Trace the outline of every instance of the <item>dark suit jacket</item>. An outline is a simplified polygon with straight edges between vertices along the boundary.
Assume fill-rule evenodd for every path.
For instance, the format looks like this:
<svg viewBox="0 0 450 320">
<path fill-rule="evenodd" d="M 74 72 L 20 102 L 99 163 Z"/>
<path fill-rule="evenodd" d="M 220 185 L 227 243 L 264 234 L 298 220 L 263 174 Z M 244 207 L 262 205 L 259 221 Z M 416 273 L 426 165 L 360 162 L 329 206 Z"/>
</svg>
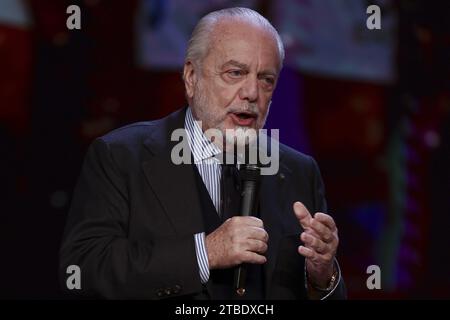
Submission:
<svg viewBox="0 0 450 320">
<path fill-rule="evenodd" d="M 177 142 L 171 142 L 170 137 L 174 129 L 183 128 L 186 109 L 182 109 L 161 120 L 133 124 L 116 130 L 94 141 L 88 150 L 79 180 L 74 193 L 60 252 L 60 274 L 62 285 L 66 289 L 66 268 L 70 265 L 78 265 L 81 270 L 81 290 L 72 290 L 73 293 L 98 296 L 108 298 L 157 299 L 171 297 L 194 297 L 203 296 L 208 287 L 201 284 L 193 234 L 204 231 L 195 179 L 191 165 L 173 165 L 170 156 L 172 148 Z M 260 194 L 260 214 L 269 235 L 267 262 L 264 269 L 266 299 L 306 299 L 304 280 L 304 258 L 298 254 L 299 236 L 302 230 L 293 212 L 292 205 L 297 200 L 303 202 L 310 212 L 326 211 L 324 191 L 318 167 L 313 159 L 286 146 L 280 145 L 280 172 L 273 176 L 262 176 Z M 344 298 L 344 287 L 342 282 L 331 296 L 335 298 Z"/>
</svg>

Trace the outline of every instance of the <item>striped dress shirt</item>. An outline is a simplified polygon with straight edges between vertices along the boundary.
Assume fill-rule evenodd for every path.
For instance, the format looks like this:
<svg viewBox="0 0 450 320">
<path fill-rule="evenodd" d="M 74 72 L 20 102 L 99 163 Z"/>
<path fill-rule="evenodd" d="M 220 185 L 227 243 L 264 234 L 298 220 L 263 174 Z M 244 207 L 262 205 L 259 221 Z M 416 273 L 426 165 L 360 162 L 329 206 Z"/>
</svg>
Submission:
<svg viewBox="0 0 450 320">
<path fill-rule="evenodd" d="M 219 214 L 221 209 L 220 200 L 220 193 L 221 165 L 219 159 L 215 157 L 223 152 L 205 136 L 201 128 L 194 118 L 190 106 L 187 110 L 185 120 L 185 127 L 187 134 L 189 146 L 192 153 L 194 162 L 216 209 Z M 194 235 L 197 259 L 199 266 L 201 282 L 204 284 L 208 281 L 210 274 L 205 242 L 205 233 L 203 232 Z"/>
</svg>

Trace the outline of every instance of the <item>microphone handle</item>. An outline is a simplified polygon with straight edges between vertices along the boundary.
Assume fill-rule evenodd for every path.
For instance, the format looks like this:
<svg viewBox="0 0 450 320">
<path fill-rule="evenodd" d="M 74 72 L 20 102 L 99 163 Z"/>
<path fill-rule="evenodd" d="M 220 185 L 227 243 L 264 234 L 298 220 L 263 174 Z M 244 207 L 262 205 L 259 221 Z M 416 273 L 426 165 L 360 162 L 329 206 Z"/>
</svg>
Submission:
<svg viewBox="0 0 450 320">
<path fill-rule="evenodd" d="M 258 185 L 257 181 L 249 180 L 245 180 L 243 184 L 243 189 L 241 207 L 241 216 L 249 216 L 255 214 Z M 245 264 L 242 264 L 236 269 L 235 274 L 235 289 L 238 296 L 242 296 L 245 294 L 245 290 L 246 274 L 247 268 Z"/>
<path fill-rule="evenodd" d="M 243 186 L 242 196 L 241 209 L 241 215 L 244 216 L 249 216 L 254 215 L 257 201 L 256 202 L 257 194 L 257 184 L 259 184 L 255 181 L 249 180 L 245 180 Z"/>
</svg>

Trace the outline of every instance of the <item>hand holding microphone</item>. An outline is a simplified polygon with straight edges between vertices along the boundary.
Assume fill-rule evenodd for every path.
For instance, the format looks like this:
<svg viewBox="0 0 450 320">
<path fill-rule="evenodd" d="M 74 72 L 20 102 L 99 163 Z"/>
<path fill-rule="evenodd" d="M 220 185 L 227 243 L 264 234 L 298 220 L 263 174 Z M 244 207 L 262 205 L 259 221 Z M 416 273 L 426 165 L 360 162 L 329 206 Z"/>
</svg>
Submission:
<svg viewBox="0 0 450 320">
<path fill-rule="evenodd" d="M 267 249 L 268 233 L 264 230 L 262 221 L 258 218 L 249 216 L 247 217 L 235 216 L 227 220 L 218 228 L 206 237 L 206 247 L 210 269 L 221 269 L 233 267 L 244 263 L 263 264 L 267 261 L 264 255 Z"/>
<path fill-rule="evenodd" d="M 218 228 L 206 237 L 206 247 L 210 269 L 219 269 L 232 267 L 246 263 L 255 264 L 264 264 L 267 260 L 264 254 L 267 250 L 268 235 L 264 228 L 262 220 L 254 216 L 257 204 L 260 173 L 259 168 L 255 166 L 241 165 L 240 173 L 241 177 L 242 194 L 240 216 L 235 216 L 227 220 Z M 245 267 L 240 267 L 236 271 L 235 284 L 234 282 L 235 289 L 245 289 Z"/>
</svg>

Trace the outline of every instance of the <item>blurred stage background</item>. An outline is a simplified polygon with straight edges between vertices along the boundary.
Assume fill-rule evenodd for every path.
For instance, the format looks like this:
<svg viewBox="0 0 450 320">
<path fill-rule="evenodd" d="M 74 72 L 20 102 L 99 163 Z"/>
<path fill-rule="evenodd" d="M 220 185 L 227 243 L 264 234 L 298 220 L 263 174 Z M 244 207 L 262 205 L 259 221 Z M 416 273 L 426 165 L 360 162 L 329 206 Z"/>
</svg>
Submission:
<svg viewBox="0 0 450 320">
<path fill-rule="evenodd" d="M 352 299 L 450 298 L 450 169 L 450 25 L 448 1 L 406 0 L 402 1 L 324 0 L 183 1 L 179 0 L 94 0 L 76 1 L 54 0 L 0 0 L 0 169 L 1 175 L 0 298 L 61 298 L 57 276 L 57 253 L 72 193 L 87 146 L 96 137 L 127 123 L 160 118 L 185 104 L 181 70 L 186 42 L 196 21 L 207 12 L 228 6 L 246 6 L 256 9 L 270 19 L 282 35 L 287 51 L 287 58 L 273 102 L 267 128 L 279 128 L 281 141 L 303 152 L 313 155 L 319 163 L 326 186 L 330 212 L 337 221 L 341 241 L 338 258 Z M 382 8 L 382 31 L 366 29 L 366 7 L 375 3 Z M 70 31 L 66 28 L 66 7 L 77 3 L 81 8 L 83 29 Z M 366 289 L 366 268 L 373 264 L 381 266 L 382 290 Z"/>
</svg>

